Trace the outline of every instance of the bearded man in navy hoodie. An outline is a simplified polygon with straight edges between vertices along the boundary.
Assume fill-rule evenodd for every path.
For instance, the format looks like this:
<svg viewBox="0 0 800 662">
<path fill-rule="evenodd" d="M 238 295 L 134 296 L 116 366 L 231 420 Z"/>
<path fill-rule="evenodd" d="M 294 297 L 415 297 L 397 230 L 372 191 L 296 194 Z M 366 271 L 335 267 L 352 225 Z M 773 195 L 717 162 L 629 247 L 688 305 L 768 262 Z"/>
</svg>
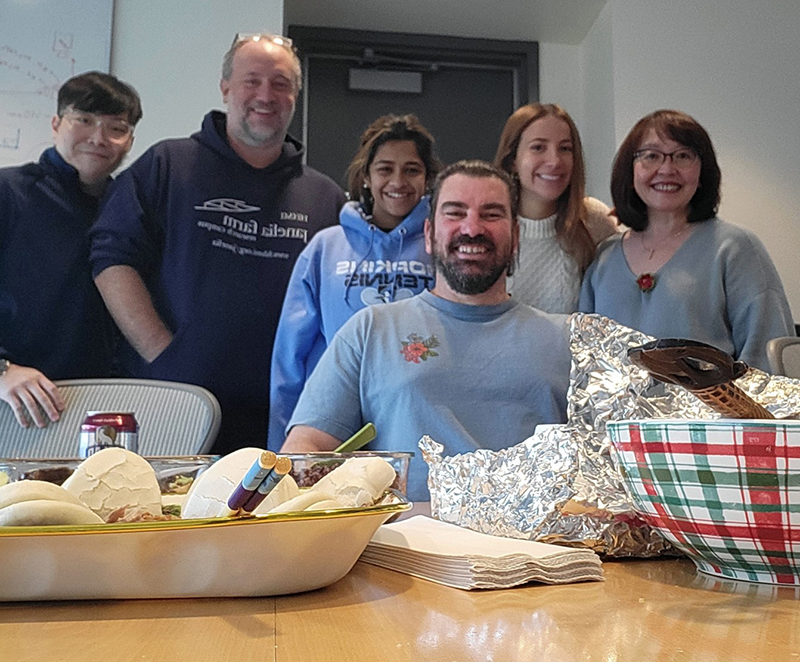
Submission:
<svg viewBox="0 0 800 662">
<path fill-rule="evenodd" d="M 243 446 L 265 446 L 268 428 L 270 363 L 274 336 L 287 284 L 296 258 L 316 231 L 336 223 L 345 198 L 342 190 L 331 179 L 302 164 L 303 147 L 287 134 L 301 82 L 300 64 L 288 38 L 263 34 L 238 37 L 224 58 L 220 87 L 228 112 L 212 111 L 206 115 L 200 131 L 185 139 L 165 140 L 153 146 L 119 177 L 92 232 L 92 266 L 96 284 L 128 343 L 122 348 L 121 363 L 132 376 L 185 382 L 205 386 L 217 396 L 222 408 L 222 427 L 212 452 L 225 453 Z"/>
<path fill-rule="evenodd" d="M 113 352 L 113 324 L 93 282 L 89 261 L 89 230 L 96 217 L 101 198 L 115 170 L 133 145 L 133 128 L 143 114 L 137 91 L 113 76 L 96 71 L 73 76 L 60 87 L 57 98 L 57 112 L 51 121 L 54 146 L 45 150 L 38 161 L 0 170 L 0 399 L 10 404 L 20 425 L 43 427 L 48 419 L 57 421 L 65 403 L 52 380 L 111 376 Z"/>
</svg>

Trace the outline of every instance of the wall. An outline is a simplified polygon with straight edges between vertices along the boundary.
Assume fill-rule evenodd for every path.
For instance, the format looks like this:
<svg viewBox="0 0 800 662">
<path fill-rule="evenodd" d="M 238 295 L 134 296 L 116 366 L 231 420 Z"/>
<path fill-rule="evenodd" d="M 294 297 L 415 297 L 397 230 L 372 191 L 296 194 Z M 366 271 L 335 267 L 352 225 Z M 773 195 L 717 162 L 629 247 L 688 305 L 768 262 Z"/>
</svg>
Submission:
<svg viewBox="0 0 800 662">
<path fill-rule="evenodd" d="M 581 130 L 583 124 L 584 116 L 583 74 L 580 59 L 581 47 L 545 42 L 540 44 L 540 101 L 544 103 L 557 103 L 567 110 Z"/>
<path fill-rule="evenodd" d="M 617 145 L 639 117 L 660 107 L 674 107 L 692 114 L 711 133 L 723 173 L 723 199 L 720 215 L 727 220 L 751 229 L 762 239 L 779 270 L 796 319 L 800 319 L 800 223 L 797 218 L 800 207 L 800 65 L 800 4 L 795 0 L 771 0 L 755 3 L 750 0 L 728 0 L 724 3 L 698 3 L 694 0 L 673 0 L 669 3 L 637 0 L 609 0 L 599 20 L 610 10 L 613 48 L 613 96 L 614 122 Z M 603 139 L 593 133 L 592 144 Z M 587 39 L 584 50 L 591 46 Z"/>
<path fill-rule="evenodd" d="M 615 130 L 613 39 L 612 31 L 611 10 L 608 4 L 600 14 L 584 41 L 581 51 L 581 61 L 583 76 L 584 107 L 586 119 L 582 127 L 582 139 L 586 156 L 587 194 L 598 198 L 611 205 L 610 190 L 610 170 L 617 146 L 617 138 Z"/>
<path fill-rule="evenodd" d="M 223 108 L 219 85 L 222 58 L 237 32 L 283 32 L 283 0 L 236 0 L 234 12 L 228 0 L 115 0 L 111 68 L 112 73 L 135 87 L 142 98 L 144 116 L 137 127 L 134 146 L 128 158 L 129 163 L 155 142 L 166 137 L 186 136 L 199 129 L 204 113 L 213 108 Z"/>
<path fill-rule="evenodd" d="M 415 33 L 509 40 L 546 42 L 579 45 L 608 0 L 505 0 L 489 3 L 484 0 L 406 0 L 399 2 L 365 0 L 284 0 L 285 24 L 364 30 Z"/>
<path fill-rule="evenodd" d="M 613 50 L 611 27 L 611 11 L 608 4 L 601 12 L 581 46 L 546 43 L 540 43 L 540 101 L 547 103 L 558 103 L 568 111 L 578 127 L 583 144 L 586 162 L 586 193 L 611 204 L 609 188 L 610 166 L 616 150 L 614 107 Z"/>
<path fill-rule="evenodd" d="M 592 28 L 596 35 L 580 46 L 546 43 L 540 43 L 540 101 L 544 103 L 557 103 L 567 111 L 576 123 L 583 143 L 586 166 L 586 193 L 611 205 L 609 186 L 609 168 L 615 152 L 610 30 L 601 33 Z M 598 61 L 597 55 L 605 56 L 607 50 L 607 58 Z"/>
</svg>

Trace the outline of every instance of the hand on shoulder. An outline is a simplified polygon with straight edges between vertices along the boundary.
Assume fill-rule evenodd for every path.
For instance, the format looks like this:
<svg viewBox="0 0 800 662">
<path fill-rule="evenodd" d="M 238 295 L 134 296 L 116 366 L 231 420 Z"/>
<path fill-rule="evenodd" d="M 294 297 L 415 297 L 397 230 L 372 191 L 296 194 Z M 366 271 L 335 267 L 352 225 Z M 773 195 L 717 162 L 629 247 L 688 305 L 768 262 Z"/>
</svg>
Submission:
<svg viewBox="0 0 800 662">
<path fill-rule="evenodd" d="M 7 402 L 14 412 L 16 419 L 22 427 L 29 427 L 31 420 L 39 428 L 46 426 L 46 417 L 53 421 L 59 420 L 60 414 L 66 407 L 56 385 L 52 382 L 42 373 L 36 369 L 9 363 L 6 371 L 0 378 L 0 400 Z"/>
<path fill-rule="evenodd" d="M 620 232 L 624 228 L 614 214 L 614 211 L 601 201 L 591 197 L 587 197 L 583 199 L 587 212 L 587 230 L 594 241 L 596 245 L 608 237 Z"/>
</svg>

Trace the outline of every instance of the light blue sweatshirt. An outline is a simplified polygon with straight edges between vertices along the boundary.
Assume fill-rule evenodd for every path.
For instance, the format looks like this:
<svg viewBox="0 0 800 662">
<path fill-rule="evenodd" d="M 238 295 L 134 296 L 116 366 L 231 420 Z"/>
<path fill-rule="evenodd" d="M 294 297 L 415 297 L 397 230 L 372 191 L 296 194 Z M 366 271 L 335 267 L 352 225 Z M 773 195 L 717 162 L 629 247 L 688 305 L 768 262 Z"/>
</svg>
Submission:
<svg viewBox="0 0 800 662">
<path fill-rule="evenodd" d="M 409 470 L 408 497 L 413 501 L 428 501 L 427 467 L 417 447 L 419 439 L 426 434 L 443 445 L 446 456 L 487 448 L 497 450 L 522 442 L 532 434 L 538 424 L 565 422 L 571 357 L 568 340 L 568 316 L 546 314 L 509 298 L 498 305 L 472 305 L 446 300 L 427 291 L 405 301 L 360 311 L 342 327 L 313 373 L 297 405 L 290 424 L 311 426 L 344 441 L 367 422 L 373 422 L 378 432 L 370 450 L 415 451 Z"/>
<path fill-rule="evenodd" d="M 271 377 L 269 448 L 277 450 L 284 441 L 287 425 L 307 379 L 339 328 L 357 311 L 367 306 L 384 304 L 408 298 L 434 285 L 434 271 L 424 246 L 424 223 L 429 211 L 429 200 L 426 195 L 401 223 L 387 233 L 373 224 L 371 216 L 364 215 L 359 202 L 349 202 L 340 211 L 340 225 L 318 232 L 297 259 L 286 294 L 273 350 Z"/>
</svg>

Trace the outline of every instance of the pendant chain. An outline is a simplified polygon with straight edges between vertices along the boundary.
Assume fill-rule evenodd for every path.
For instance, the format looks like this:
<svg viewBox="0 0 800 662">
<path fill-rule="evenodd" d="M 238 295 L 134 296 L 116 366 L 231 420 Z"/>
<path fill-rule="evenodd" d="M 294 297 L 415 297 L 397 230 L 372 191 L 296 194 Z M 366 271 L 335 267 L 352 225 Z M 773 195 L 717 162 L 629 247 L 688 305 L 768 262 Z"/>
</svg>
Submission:
<svg viewBox="0 0 800 662">
<path fill-rule="evenodd" d="M 643 249 L 648 255 L 647 257 L 648 261 L 652 260 L 656 251 L 658 247 L 651 248 L 646 245 L 644 239 L 644 233 L 640 231 L 639 236 L 641 245 Z M 678 231 L 667 237 L 667 240 L 672 240 L 677 238 L 681 236 L 689 227 L 688 223 Z"/>
</svg>

